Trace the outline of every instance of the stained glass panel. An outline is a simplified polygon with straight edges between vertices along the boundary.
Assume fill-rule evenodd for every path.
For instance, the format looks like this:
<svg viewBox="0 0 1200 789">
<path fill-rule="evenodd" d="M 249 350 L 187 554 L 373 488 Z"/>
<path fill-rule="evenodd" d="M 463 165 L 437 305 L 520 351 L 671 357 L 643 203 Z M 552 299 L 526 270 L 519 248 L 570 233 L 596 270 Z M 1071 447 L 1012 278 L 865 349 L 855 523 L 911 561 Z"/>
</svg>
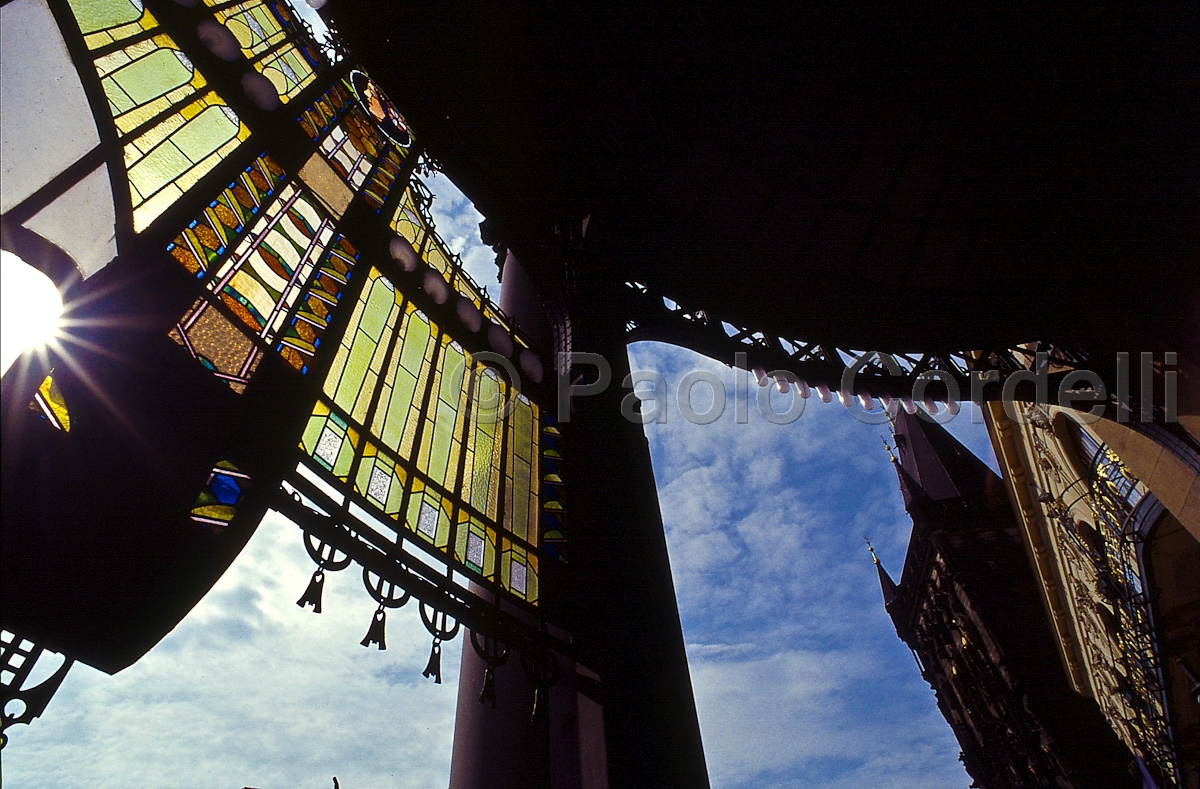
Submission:
<svg viewBox="0 0 1200 789">
<path fill-rule="evenodd" d="M 190 309 L 184 314 L 168 334 L 176 343 L 184 347 L 202 365 L 240 394 L 244 391 L 246 385 L 261 361 L 262 353 L 250 338 L 239 328 L 206 301 L 198 298 Z"/>
<path fill-rule="evenodd" d="M 471 421 L 468 433 L 467 452 L 465 467 L 469 476 L 464 482 L 463 497 L 470 505 L 491 519 L 496 517 L 501 469 L 501 442 L 503 426 L 501 405 L 507 394 L 507 386 L 493 369 L 480 365 L 476 368 L 471 402 Z"/>
<path fill-rule="evenodd" d="M 202 278 L 224 253 L 230 244 L 236 243 L 251 219 L 256 216 L 285 177 L 283 171 L 272 158 L 264 154 L 257 159 L 231 184 L 218 195 L 197 219 L 193 220 L 183 232 L 177 236 L 167 249 L 188 271 Z"/>
<path fill-rule="evenodd" d="M 518 395 L 513 402 L 511 415 L 508 421 L 509 442 L 507 456 L 504 526 L 514 535 L 536 545 L 538 538 L 538 433 L 533 429 L 538 420 L 536 407 L 523 395 Z"/>
<path fill-rule="evenodd" d="M 387 515 L 395 518 L 399 515 L 409 475 L 390 455 L 371 442 L 366 442 L 355 481 L 355 490 Z"/>
<path fill-rule="evenodd" d="M 47 375 L 35 393 L 33 398 L 29 405 L 30 410 L 37 412 L 56 429 L 69 432 L 71 428 L 71 421 L 69 411 L 64 398 L 52 375 Z"/>
<path fill-rule="evenodd" d="M 383 149 L 384 141 L 363 112 L 356 107 L 350 110 L 340 124 L 336 125 L 321 143 L 320 148 L 323 155 L 338 174 L 356 191 L 362 186 Z"/>
<path fill-rule="evenodd" d="M 332 316 L 332 311 L 340 300 L 344 288 L 351 278 L 353 268 L 359 257 L 357 249 L 345 237 L 338 235 L 321 260 L 316 276 L 300 300 L 298 308 L 278 347 L 279 353 L 286 361 L 303 374 L 308 372 L 308 364 L 315 355 Z"/>
<path fill-rule="evenodd" d="M 486 526 L 476 518 L 460 511 L 458 517 L 458 526 L 455 543 L 455 558 L 467 565 L 470 569 L 490 580 L 494 579 L 497 544 L 497 535 L 495 530 Z"/>
<path fill-rule="evenodd" d="M 114 42 L 123 40 L 156 27 L 157 23 L 153 16 L 145 10 L 141 0 L 67 0 L 84 36 L 84 40 L 89 49 L 93 50 Z"/>
<path fill-rule="evenodd" d="M 95 64 L 117 128 L 121 134 L 127 134 L 207 85 L 188 58 L 167 35 L 157 35 L 98 58 Z"/>
<path fill-rule="evenodd" d="M 507 539 L 503 539 L 499 563 L 501 584 L 506 590 L 534 604 L 538 598 L 538 558 L 535 554 L 526 550 Z"/>
<path fill-rule="evenodd" d="M 249 136 L 249 130 L 233 111 L 215 94 L 211 92 L 125 145 L 125 158 L 134 210 L 133 215 L 135 233 L 143 230 L 205 174 Z"/>
<path fill-rule="evenodd" d="M 284 323 L 303 286 L 311 276 L 318 260 L 334 239 L 333 222 L 300 192 L 293 183 L 283 187 L 279 197 L 256 223 L 249 234 L 236 247 L 233 254 L 220 268 L 209 286 L 239 319 L 266 340 L 271 341 Z"/>
<path fill-rule="evenodd" d="M 425 482 L 419 478 L 415 478 L 412 483 L 412 492 L 408 504 L 406 525 L 416 535 L 438 548 L 445 548 L 449 545 L 450 534 L 452 502 L 427 486 Z"/>
<path fill-rule="evenodd" d="M 251 60 L 285 39 L 286 32 L 272 9 L 260 0 L 248 0 L 248 1 L 220 8 L 214 12 L 215 18 L 227 28 L 237 40 L 244 55 Z M 208 6 L 217 5 L 213 0 L 204 0 Z"/>
<path fill-rule="evenodd" d="M 353 102 L 350 92 L 342 83 L 338 82 L 333 85 L 322 97 L 316 100 L 312 106 L 304 111 L 298 121 L 306 134 L 315 142 L 319 140 L 322 134 L 328 130 Z"/>
<path fill-rule="evenodd" d="M 252 61 L 254 68 L 268 78 L 275 87 L 282 102 L 287 103 L 315 79 L 315 62 L 292 41 L 290 34 L 296 27 L 295 20 L 283 4 L 265 3 L 261 0 L 247 0 L 235 5 L 221 7 L 214 12 L 215 17 L 233 34 L 245 56 Z M 211 7 L 219 4 L 215 0 L 204 0 Z"/>
<path fill-rule="evenodd" d="M 350 72 L 348 83 L 351 89 L 362 107 L 374 122 L 377 128 L 398 150 L 398 155 L 403 159 L 413 140 L 407 122 L 395 106 L 374 80 L 361 70 L 355 69 Z"/>
<path fill-rule="evenodd" d="M 250 482 L 250 477 L 240 471 L 231 463 L 222 460 L 213 469 L 209 476 L 206 486 L 199 496 L 191 511 L 191 519 L 218 532 L 228 525 L 236 515 L 237 509 Z"/>
<path fill-rule="evenodd" d="M 436 329 L 422 313 L 414 308 L 410 302 L 406 306 L 398 340 L 371 424 L 372 432 L 404 458 L 411 458 L 422 399 L 431 371 L 431 362 L 436 344 Z"/>
<path fill-rule="evenodd" d="M 279 49 L 269 53 L 254 63 L 254 67 L 272 82 L 279 94 L 280 100 L 285 104 L 296 96 L 315 79 L 314 66 L 296 45 L 289 43 Z"/>
<path fill-rule="evenodd" d="M 300 447 L 323 467 L 345 482 L 348 478 L 359 441 L 359 432 L 345 420 L 331 410 L 327 403 L 319 400 L 316 404 L 301 438 Z"/>
<path fill-rule="evenodd" d="M 466 359 L 461 347 L 447 336 L 441 338 L 441 353 L 436 365 L 428 404 L 425 409 L 424 434 L 418 451 L 417 468 L 437 484 L 448 490 L 454 490 L 458 474 L 458 462 L 466 413 L 466 388 L 464 384 Z"/>
<path fill-rule="evenodd" d="M 402 167 L 402 160 L 394 148 L 389 147 L 371 176 L 362 194 L 364 199 L 378 213 L 382 208 L 395 181 L 399 177 Z"/>
<path fill-rule="evenodd" d="M 416 201 L 414 187 L 410 184 L 403 197 L 391 224 L 392 228 L 400 235 L 410 242 L 415 250 L 420 250 L 425 236 L 426 228 Z"/>
<path fill-rule="evenodd" d="M 442 247 L 440 239 L 436 234 L 431 234 L 430 238 L 423 253 L 423 257 L 430 266 L 441 274 L 448 283 L 452 279 L 452 273 L 451 258 Z"/>
<path fill-rule="evenodd" d="M 324 385 L 324 392 L 361 424 L 366 422 L 367 412 L 389 344 L 385 339 L 390 337 L 399 316 L 403 299 L 392 284 L 376 269 L 372 269 L 364 286 L 363 295 L 356 306 Z"/>
</svg>

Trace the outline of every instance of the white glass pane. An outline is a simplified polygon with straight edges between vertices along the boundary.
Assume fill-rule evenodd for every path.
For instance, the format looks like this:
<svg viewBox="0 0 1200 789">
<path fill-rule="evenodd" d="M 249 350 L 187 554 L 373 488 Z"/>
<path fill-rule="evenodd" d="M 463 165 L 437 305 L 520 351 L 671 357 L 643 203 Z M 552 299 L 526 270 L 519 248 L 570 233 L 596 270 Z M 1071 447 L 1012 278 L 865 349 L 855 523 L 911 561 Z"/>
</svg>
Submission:
<svg viewBox="0 0 1200 789">
<path fill-rule="evenodd" d="M 105 267 L 117 254 L 115 235 L 115 217 L 110 180 L 107 165 L 102 165 L 25 223 L 25 226 L 57 246 L 71 256 L 85 279 Z"/>
<path fill-rule="evenodd" d="M 0 212 L 7 212 L 98 144 L 99 136 L 79 78 L 45 0 L 15 0 L 0 8 Z"/>
</svg>

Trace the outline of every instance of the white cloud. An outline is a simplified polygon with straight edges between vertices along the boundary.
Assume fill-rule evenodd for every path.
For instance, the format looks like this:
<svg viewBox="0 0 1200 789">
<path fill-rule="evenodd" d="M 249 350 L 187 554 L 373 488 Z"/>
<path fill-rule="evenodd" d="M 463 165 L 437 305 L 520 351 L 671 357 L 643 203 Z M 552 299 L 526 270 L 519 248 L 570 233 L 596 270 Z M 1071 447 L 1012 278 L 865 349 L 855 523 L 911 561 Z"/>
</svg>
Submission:
<svg viewBox="0 0 1200 789">
<path fill-rule="evenodd" d="M 875 573 L 861 538 L 867 533 L 894 574 L 899 574 L 911 524 L 901 505 L 895 475 L 877 436 L 887 428 L 861 424 L 839 405 L 810 400 L 802 416 L 791 425 L 773 425 L 759 415 L 751 398 L 746 424 L 737 424 L 735 376 L 749 381 L 744 397 L 754 398 L 758 386 L 744 374 L 682 349 L 641 343 L 630 348 L 633 369 L 655 369 L 666 377 L 673 401 L 667 423 L 647 426 L 709 769 L 714 787 L 965 786 L 970 780 L 956 760 L 958 746 L 919 673 L 884 612 Z M 709 426 L 685 422 L 673 404 L 678 378 L 689 369 L 707 369 L 723 379 L 730 397 L 724 417 Z"/>
<path fill-rule="evenodd" d="M 422 180 L 434 195 L 431 211 L 438 233 L 450 249 L 462 258 L 465 269 L 480 287 L 485 288 L 493 302 L 499 303 L 500 288 L 494 250 L 482 244 L 478 224 L 485 218 L 474 207 L 470 201 L 445 175 L 435 172 Z"/>
<path fill-rule="evenodd" d="M 768 424 L 750 403 L 748 424 L 738 424 L 732 395 L 725 416 L 710 426 L 690 425 L 672 408 L 668 423 L 647 429 L 709 766 L 715 789 L 775 786 L 816 788 L 965 786 L 969 779 L 955 759 L 958 747 L 884 612 L 874 572 L 860 537 L 867 533 L 895 577 L 901 569 L 910 523 L 902 510 L 893 471 L 878 441 L 879 428 L 855 422 L 839 405 L 810 401 L 803 416 L 788 427 Z M 77 665 L 43 717 L 28 727 L 14 727 L 4 755 L 4 777 L 10 786 L 327 786 L 334 774 L 345 787 L 438 787 L 447 784 L 461 637 L 443 656 L 445 684 L 437 687 L 420 676 L 431 644 L 412 604 L 388 615 L 388 651 L 359 647 L 374 608 L 355 569 L 328 574 L 321 616 L 294 605 L 313 571 L 296 527 L 281 518 L 268 516 L 233 567 L 176 630 L 136 665 L 113 677 Z M 632 366 L 662 371 L 674 388 L 681 374 L 694 366 L 718 373 L 733 389 L 734 373 L 720 364 L 669 346 L 639 344 L 631 349 Z"/>
<path fill-rule="evenodd" d="M 435 685 L 421 676 L 431 642 L 412 603 L 387 615 L 387 651 L 359 646 L 375 608 L 355 566 L 326 576 L 321 615 L 295 605 L 315 568 L 302 546 L 299 528 L 271 513 L 236 562 L 186 619 L 142 660 L 113 677 L 84 666 L 75 666 L 44 715 L 28 727 L 14 727 L 4 754 L 4 779 L 11 786 L 86 787 L 127 786 L 327 786 L 335 774 L 343 786 L 444 787 L 448 773 L 461 639 L 445 647 L 443 658 L 444 685 Z"/>
</svg>

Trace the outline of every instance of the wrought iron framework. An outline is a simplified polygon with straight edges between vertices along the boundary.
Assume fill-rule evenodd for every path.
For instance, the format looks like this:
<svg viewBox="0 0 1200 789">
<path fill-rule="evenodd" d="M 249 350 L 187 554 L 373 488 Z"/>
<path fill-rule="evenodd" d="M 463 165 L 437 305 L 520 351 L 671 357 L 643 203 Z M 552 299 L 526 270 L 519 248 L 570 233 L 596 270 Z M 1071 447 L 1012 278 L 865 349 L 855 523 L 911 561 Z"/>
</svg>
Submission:
<svg viewBox="0 0 1200 789">
<path fill-rule="evenodd" d="M 41 715 L 73 665 L 73 660 L 65 657 L 61 664 L 39 682 L 30 682 L 31 676 L 39 663 L 53 661 L 53 654 L 32 641 L 5 629 L 0 635 L 0 707 L 2 711 L 2 725 L 0 729 L 0 748 L 7 744 L 8 737 L 5 732 L 11 726 L 17 724 L 28 724 Z"/>
<path fill-rule="evenodd" d="M 625 282 L 621 307 L 629 342 L 649 340 L 673 343 L 759 375 L 761 385 L 769 375 L 796 384 L 804 398 L 814 389 L 825 403 L 837 398 L 848 407 L 856 400 L 870 412 L 878 399 L 887 410 L 897 401 L 910 413 L 915 413 L 914 397 L 935 413 L 940 402 L 953 412 L 958 409 L 951 398 L 992 401 L 1007 395 L 1016 400 L 1035 400 L 1040 396 L 1030 387 L 1017 387 L 1004 396 L 1005 384 L 1014 373 L 1045 372 L 1046 396 L 1053 397 L 1069 374 L 1095 367 L 1105 385 L 1107 398 L 1101 401 L 1110 417 L 1121 419 L 1143 407 L 1118 379 L 1109 365 L 1091 357 L 1086 349 L 1036 342 L 980 349 L 940 352 L 919 352 L 843 348 L 828 342 L 773 336 L 761 330 L 734 325 L 705 310 L 686 307 L 638 282 Z M 1156 403 L 1151 412 L 1156 423 L 1163 421 L 1167 413 Z M 1071 390 L 1086 398 L 1093 390 L 1083 387 Z M 1169 433 L 1165 436 L 1190 444 L 1188 440 Z"/>
</svg>

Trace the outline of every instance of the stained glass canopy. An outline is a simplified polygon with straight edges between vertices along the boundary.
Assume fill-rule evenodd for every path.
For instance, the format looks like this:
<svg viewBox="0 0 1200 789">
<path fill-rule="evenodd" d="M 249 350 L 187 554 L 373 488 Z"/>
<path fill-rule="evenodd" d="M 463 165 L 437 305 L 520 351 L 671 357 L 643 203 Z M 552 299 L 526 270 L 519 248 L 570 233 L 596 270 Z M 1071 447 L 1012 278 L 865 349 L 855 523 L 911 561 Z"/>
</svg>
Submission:
<svg viewBox="0 0 1200 789">
<path fill-rule="evenodd" d="M 160 0 L 14 0 L 3 5 L 3 247 L 50 275 L 66 298 L 65 336 L 42 354 L 26 354 L 4 378 L 4 628 L 110 672 L 132 663 L 175 625 L 233 560 L 268 507 L 293 515 L 314 559 L 317 610 L 320 578 L 356 562 L 381 610 L 417 596 L 434 638 L 451 638 L 460 621 L 518 646 L 543 641 L 543 591 L 565 558 L 558 434 L 541 381 L 542 361 L 530 367 L 531 342 L 476 286 L 431 220 L 420 134 L 368 73 L 332 41 L 318 42 L 283 0 L 183 3 Z"/>
</svg>

